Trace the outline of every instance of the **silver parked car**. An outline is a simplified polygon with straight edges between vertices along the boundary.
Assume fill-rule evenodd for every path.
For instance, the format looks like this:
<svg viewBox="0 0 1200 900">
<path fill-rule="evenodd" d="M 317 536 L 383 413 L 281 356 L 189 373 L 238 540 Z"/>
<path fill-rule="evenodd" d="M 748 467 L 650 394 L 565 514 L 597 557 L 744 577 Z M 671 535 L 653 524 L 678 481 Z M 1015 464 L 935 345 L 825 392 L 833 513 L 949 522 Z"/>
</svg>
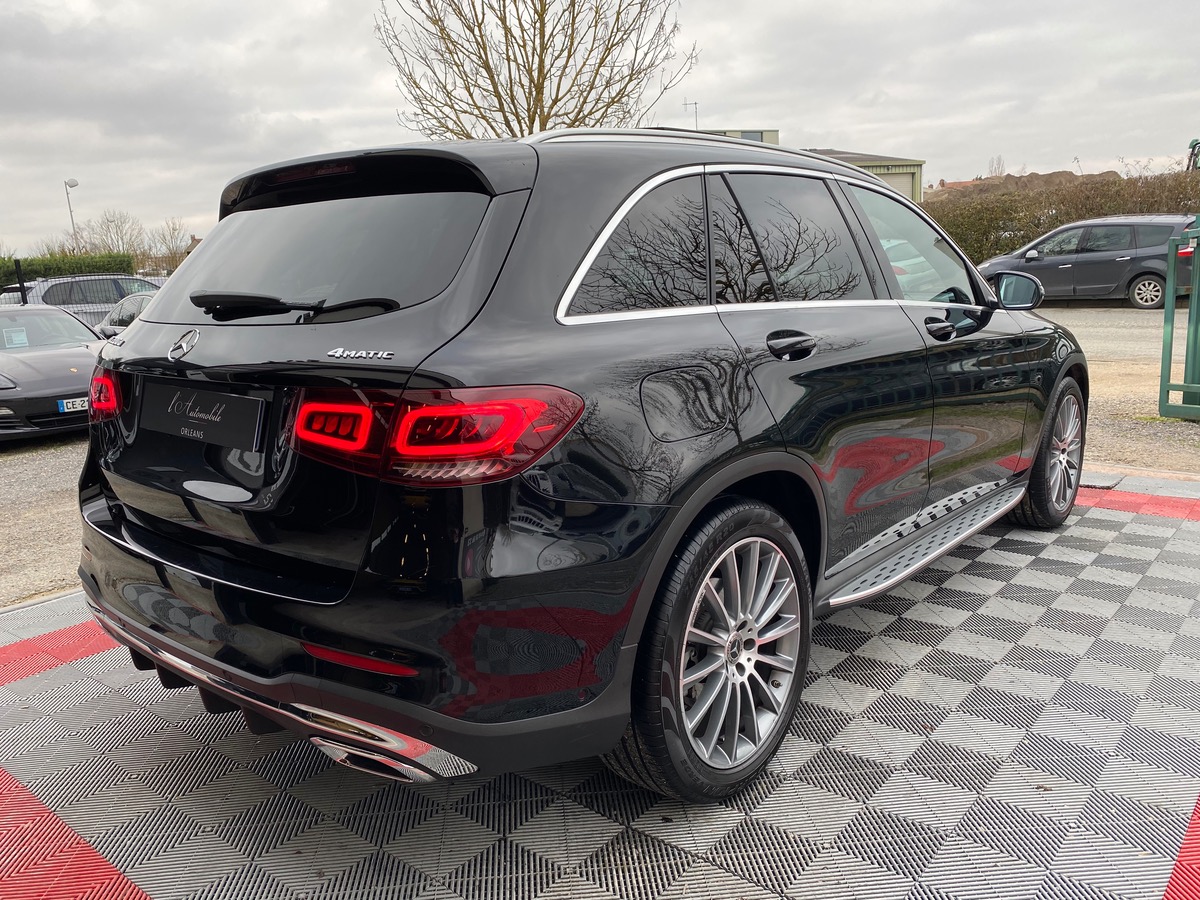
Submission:
<svg viewBox="0 0 1200 900">
<path fill-rule="evenodd" d="M 61 308 L 93 326 L 101 322 L 118 302 L 133 293 L 157 290 L 159 286 L 144 278 L 120 273 L 74 275 L 39 279 L 26 283 L 26 300 L 29 305 L 47 305 Z M 22 301 L 19 286 L 11 283 L 0 289 L 0 306 L 20 305 Z"/>
</svg>

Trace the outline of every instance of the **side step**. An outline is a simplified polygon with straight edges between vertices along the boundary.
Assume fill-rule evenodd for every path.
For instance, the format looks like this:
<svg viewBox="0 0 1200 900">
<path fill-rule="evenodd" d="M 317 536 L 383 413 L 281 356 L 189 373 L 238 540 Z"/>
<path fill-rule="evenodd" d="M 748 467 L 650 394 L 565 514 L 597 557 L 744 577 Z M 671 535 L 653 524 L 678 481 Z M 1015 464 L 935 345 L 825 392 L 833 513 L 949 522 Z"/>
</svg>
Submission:
<svg viewBox="0 0 1200 900">
<path fill-rule="evenodd" d="M 1023 483 L 999 490 L 994 494 L 963 509 L 961 513 L 932 523 L 914 532 L 904 547 L 881 565 L 868 571 L 838 588 L 836 595 L 829 600 L 830 606 L 836 608 L 860 601 L 886 591 L 905 580 L 976 533 L 1000 518 L 1019 503 L 1024 495 L 1027 486 Z"/>
</svg>

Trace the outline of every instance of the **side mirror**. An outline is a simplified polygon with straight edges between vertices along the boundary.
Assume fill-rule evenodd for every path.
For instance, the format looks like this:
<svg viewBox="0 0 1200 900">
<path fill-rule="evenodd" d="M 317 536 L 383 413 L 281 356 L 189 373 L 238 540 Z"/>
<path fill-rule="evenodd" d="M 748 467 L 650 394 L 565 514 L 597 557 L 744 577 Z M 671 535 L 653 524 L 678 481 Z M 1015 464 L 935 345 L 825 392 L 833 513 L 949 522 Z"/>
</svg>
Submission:
<svg viewBox="0 0 1200 900">
<path fill-rule="evenodd" d="M 117 333 L 111 326 L 105 325 L 97 325 L 95 328 L 96 332 L 102 337 L 107 339 L 112 337 Z"/>
<path fill-rule="evenodd" d="M 1008 271 L 991 274 L 987 279 L 999 299 L 1001 307 L 1012 310 L 1031 310 L 1040 306 L 1045 296 L 1042 284 L 1036 277 L 1025 273 Z"/>
<path fill-rule="evenodd" d="M 1039 252 L 1035 249 L 1031 249 L 1025 254 L 1024 259 L 1027 260 L 1034 260 L 1040 258 Z"/>
</svg>

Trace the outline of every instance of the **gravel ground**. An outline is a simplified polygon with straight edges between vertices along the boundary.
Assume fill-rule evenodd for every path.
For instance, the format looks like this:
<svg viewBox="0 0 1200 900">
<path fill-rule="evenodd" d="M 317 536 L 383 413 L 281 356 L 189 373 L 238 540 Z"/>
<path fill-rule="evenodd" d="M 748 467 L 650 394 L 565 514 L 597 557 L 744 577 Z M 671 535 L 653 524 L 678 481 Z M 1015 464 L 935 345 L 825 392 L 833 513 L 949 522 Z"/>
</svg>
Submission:
<svg viewBox="0 0 1200 900">
<path fill-rule="evenodd" d="M 1090 466 L 1133 466 L 1200 477 L 1200 422 L 1159 418 L 1157 405 L 1162 336 L 1162 315 L 1113 305 L 1085 307 L 1050 307 L 1042 312 L 1070 329 L 1078 336 L 1090 360 L 1091 388 L 1086 463 Z M 77 586 L 80 535 L 76 499 L 76 483 L 87 445 L 82 437 L 60 437 L 0 445 L 0 509 L 8 511 L 3 527 L 5 553 L 0 554 L 0 606 Z M 1185 315 L 1178 317 L 1176 348 L 1182 348 Z"/>
</svg>

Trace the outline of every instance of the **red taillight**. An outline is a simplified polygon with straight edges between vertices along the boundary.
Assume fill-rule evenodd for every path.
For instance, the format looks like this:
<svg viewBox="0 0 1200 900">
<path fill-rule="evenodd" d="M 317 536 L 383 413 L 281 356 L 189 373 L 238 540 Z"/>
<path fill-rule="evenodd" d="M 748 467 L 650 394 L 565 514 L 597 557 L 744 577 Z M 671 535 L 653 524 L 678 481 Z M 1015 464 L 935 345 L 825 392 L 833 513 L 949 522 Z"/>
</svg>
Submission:
<svg viewBox="0 0 1200 900">
<path fill-rule="evenodd" d="M 897 265 L 893 264 L 892 267 L 894 274 L 899 275 L 908 275 L 907 270 Z"/>
<path fill-rule="evenodd" d="M 121 397 L 119 385 L 116 375 L 110 370 L 97 366 L 94 371 L 91 381 L 89 395 L 89 418 L 93 423 L 113 418 L 119 414 L 121 407 Z"/>
<path fill-rule="evenodd" d="M 1192 257 L 1194 254 L 1195 248 L 1190 245 L 1179 246 L 1177 253 L 1178 257 Z"/>
<path fill-rule="evenodd" d="M 413 667 L 373 657 L 341 651 L 307 643 L 300 644 L 306 652 L 315 658 L 341 665 L 367 671 L 404 677 L 411 677 L 419 675 L 419 671 Z"/>
<path fill-rule="evenodd" d="M 302 404 L 296 425 L 296 432 L 298 439 L 322 446 L 353 452 L 364 450 L 367 444 L 370 432 L 371 408 L 361 403 L 332 403 L 309 402 Z"/>
<path fill-rule="evenodd" d="M 569 391 L 547 385 L 407 391 L 400 400 L 394 391 L 307 390 L 302 393 L 295 420 L 293 444 L 299 452 L 343 468 L 397 482 L 413 484 L 465 484 L 497 480 L 521 472 L 553 446 L 577 420 L 583 409 L 583 400 Z"/>
</svg>

